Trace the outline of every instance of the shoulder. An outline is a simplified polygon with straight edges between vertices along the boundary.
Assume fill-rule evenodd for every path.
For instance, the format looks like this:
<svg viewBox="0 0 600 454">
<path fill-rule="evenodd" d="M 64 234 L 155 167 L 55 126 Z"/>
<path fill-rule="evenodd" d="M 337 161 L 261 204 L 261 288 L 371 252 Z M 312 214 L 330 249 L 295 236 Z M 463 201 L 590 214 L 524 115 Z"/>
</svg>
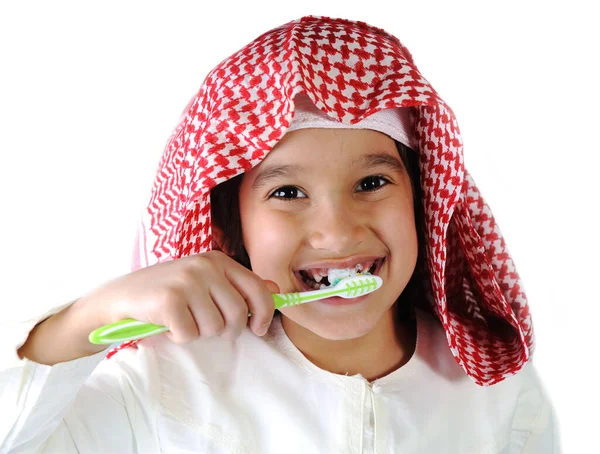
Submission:
<svg viewBox="0 0 600 454">
<path fill-rule="evenodd" d="M 421 347 L 420 358 L 424 365 L 422 374 L 430 384 L 442 390 L 439 395 L 450 396 L 445 398 L 453 414 L 459 419 L 470 420 L 479 427 L 480 432 L 488 432 L 495 440 L 503 440 L 511 446 L 511 452 L 558 452 L 558 438 L 555 417 L 552 405 L 543 383 L 532 361 L 528 362 L 515 374 L 494 385 L 481 387 L 472 381 L 457 362 L 453 356 L 447 342 L 445 332 L 439 322 L 427 313 L 419 313 L 419 334 L 426 336 Z"/>
<path fill-rule="evenodd" d="M 417 341 L 417 354 L 419 358 L 431 371 L 435 371 L 440 377 L 459 386 L 465 386 L 470 389 L 478 389 L 500 393 L 521 393 L 532 390 L 537 390 L 542 392 L 543 388 L 539 377 L 531 361 L 525 364 L 522 369 L 515 374 L 494 385 L 488 386 L 479 386 L 469 377 L 454 357 L 448 343 L 446 333 L 441 324 L 434 316 L 425 312 L 418 310 L 417 315 L 418 336 Z"/>
</svg>

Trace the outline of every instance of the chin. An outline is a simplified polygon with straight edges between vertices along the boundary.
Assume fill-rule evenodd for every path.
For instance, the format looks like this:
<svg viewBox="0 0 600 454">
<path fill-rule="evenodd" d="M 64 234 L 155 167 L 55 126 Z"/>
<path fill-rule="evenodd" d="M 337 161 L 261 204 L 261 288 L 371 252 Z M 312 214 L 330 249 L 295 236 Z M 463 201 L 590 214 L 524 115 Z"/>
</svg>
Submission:
<svg viewBox="0 0 600 454">
<path fill-rule="evenodd" d="M 338 341 L 356 339 L 363 337 L 370 333 L 376 327 L 376 322 L 369 320 L 362 316 L 360 320 L 340 320 L 334 321 L 320 320 L 322 323 L 311 321 L 300 325 L 309 330 L 321 338 L 334 341 Z"/>
</svg>

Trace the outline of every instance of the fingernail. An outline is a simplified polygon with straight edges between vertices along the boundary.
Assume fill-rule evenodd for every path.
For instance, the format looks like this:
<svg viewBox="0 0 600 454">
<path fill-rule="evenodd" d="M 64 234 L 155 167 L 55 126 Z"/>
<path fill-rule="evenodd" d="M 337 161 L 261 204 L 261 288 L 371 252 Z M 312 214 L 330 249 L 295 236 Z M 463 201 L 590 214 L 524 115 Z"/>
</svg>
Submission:
<svg viewBox="0 0 600 454">
<path fill-rule="evenodd" d="M 270 292 L 275 293 L 279 293 L 279 289 L 278 285 L 274 282 L 269 280 L 264 280 L 265 283 Z"/>
<path fill-rule="evenodd" d="M 263 336 L 268 332 L 268 329 L 270 325 L 270 322 L 268 322 L 260 327 L 258 330 L 258 335 L 262 337 Z"/>
</svg>

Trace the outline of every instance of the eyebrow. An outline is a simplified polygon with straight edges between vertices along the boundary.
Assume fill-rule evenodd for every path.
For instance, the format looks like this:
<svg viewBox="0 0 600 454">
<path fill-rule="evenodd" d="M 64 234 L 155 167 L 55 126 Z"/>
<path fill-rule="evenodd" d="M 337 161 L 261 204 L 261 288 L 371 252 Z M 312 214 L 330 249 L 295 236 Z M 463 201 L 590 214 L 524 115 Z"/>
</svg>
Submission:
<svg viewBox="0 0 600 454">
<path fill-rule="evenodd" d="M 363 167 L 370 168 L 382 166 L 387 167 L 392 171 L 403 173 L 405 172 L 405 168 L 398 157 L 393 156 L 388 153 L 382 152 L 375 152 L 362 155 L 355 160 L 353 164 L 359 164 Z"/>
<path fill-rule="evenodd" d="M 298 165 L 272 165 L 264 168 L 260 171 L 254 180 L 252 184 L 252 189 L 258 189 L 262 187 L 267 185 L 269 181 L 277 178 L 288 177 L 293 177 L 302 171 L 303 167 Z"/>
<path fill-rule="evenodd" d="M 273 165 L 265 167 L 257 175 L 252 184 L 252 189 L 256 190 L 267 185 L 271 180 L 284 177 L 294 177 L 303 171 L 304 167 L 297 165 L 289 165 Z M 375 152 L 362 155 L 353 161 L 353 165 L 359 165 L 364 168 L 370 168 L 382 166 L 387 167 L 392 171 L 403 173 L 405 168 L 399 159 L 385 152 Z"/>
</svg>

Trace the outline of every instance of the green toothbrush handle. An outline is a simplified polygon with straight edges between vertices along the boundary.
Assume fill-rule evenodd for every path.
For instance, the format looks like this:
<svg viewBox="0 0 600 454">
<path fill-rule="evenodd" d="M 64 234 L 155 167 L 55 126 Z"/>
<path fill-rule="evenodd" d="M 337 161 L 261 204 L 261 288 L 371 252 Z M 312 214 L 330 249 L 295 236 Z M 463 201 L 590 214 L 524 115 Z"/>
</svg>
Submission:
<svg viewBox="0 0 600 454">
<path fill-rule="evenodd" d="M 140 339 L 164 332 L 168 331 L 168 327 L 144 322 L 129 318 L 105 325 L 91 332 L 88 338 L 90 343 L 100 345 L 106 345 Z M 277 304 L 279 300 L 277 297 L 281 298 L 287 296 L 284 294 L 273 294 L 275 304 L 275 308 L 278 308 Z M 248 313 L 249 318 L 252 315 Z M 279 305 L 282 307 L 286 305 Z"/>
<path fill-rule="evenodd" d="M 117 322 L 105 325 L 93 331 L 89 336 L 89 341 L 93 344 L 106 345 L 115 343 L 119 343 L 131 340 L 140 339 L 157 334 L 168 331 L 167 327 L 160 325 L 142 322 L 134 319 L 125 319 Z"/>
<path fill-rule="evenodd" d="M 89 342 L 93 344 L 106 345 L 140 339 L 164 332 L 168 331 L 167 327 L 160 325 L 142 322 L 134 319 L 126 319 L 105 325 L 93 331 L 89 336 Z M 286 294 L 273 294 L 274 304 L 275 310 L 290 305 L 290 301 L 298 301 L 297 294 L 290 293 Z M 249 312 L 248 316 L 252 315 Z"/>
<path fill-rule="evenodd" d="M 346 292 L 346 290 L 335 288 L 328 292 L 324 292 L 323 290 L 319 290 L 303 292 L 299 292 L 280 294 L 273 294 L 273 298 L 275 303 L 275 308 L 278 309 L 310 302 L 333 296 L 337 296 Z"/>
</svg>

